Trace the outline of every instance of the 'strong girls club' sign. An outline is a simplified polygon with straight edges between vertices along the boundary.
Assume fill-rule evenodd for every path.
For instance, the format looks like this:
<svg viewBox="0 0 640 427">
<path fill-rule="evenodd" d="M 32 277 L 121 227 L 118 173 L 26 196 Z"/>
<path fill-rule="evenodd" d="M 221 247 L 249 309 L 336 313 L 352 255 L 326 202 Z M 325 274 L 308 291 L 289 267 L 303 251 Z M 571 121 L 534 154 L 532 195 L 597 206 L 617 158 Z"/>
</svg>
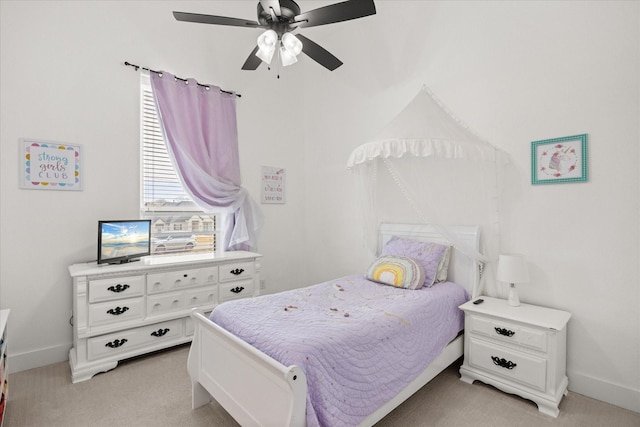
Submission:
<svg viewBox="0 0 640 427">
<path fill-rule="evenodd" d="M 20 188 L 35 189 L 78 190 L 82 190 L 80 171 L 80 146 L 51 142 L 26 139 L 20 139 Z"/>
</svg>

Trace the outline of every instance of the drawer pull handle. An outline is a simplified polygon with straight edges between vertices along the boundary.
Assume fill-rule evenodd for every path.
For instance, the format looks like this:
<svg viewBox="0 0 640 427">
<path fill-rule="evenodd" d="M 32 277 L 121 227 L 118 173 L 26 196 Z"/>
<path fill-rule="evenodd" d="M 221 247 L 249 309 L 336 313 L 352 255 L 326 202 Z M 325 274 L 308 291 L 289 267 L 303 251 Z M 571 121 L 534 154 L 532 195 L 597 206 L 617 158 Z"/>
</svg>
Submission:
<svg viewBox="0 0 640 427">
<path fill-rule="evenodd" d="M 495 328 L 496 333 L 497 333 L 504 336 L 511 337 L 515 334 L 515 331 L 508 330 L 504 328 L 495 327 L 494 330 Z"/>
<path fill-rule="evenodd" d="M 230 271 L 230 273 L 237 276 L 238 275 L 242 274 L 244 271 L 245 270 L 241 268 L 237 268 L 235 269 Z"/>
<path fill-rule="evenodd" d="M 108 290 L 115 293 L 119 293 L 124 291 L 127 290 L 130 286 L 126 284 L 122 285 L 120 284 L 116 284 L 118 285 L 108 287 L 107 290 Z"/>
<path fill-rule="evenodd" d="M 511 361 L 507 361 L 506 359 L 497 357 L 495 356 L 491 356 L 491 360 L 492 359 L 494 364 L 501 367 L 511 370 L 517 366 L 517 364 Z"/>
<path fill-rule="evenodd" d="M 157 337 L 161 337 L 167 334 L 170 330 L 169 328 L 163 328 L 165 329 L 160 329 L 151 333 L 150 335 L 153 336 Z"/>
<path fill-rule="evenodd" d="M 237 294 L 243 291 L 244 289 L 245 288 L 241 286 L 237 286 L 239 287 L 231 288 L 230 291 Z"/>
<path fill-rule="evenodd" d="M 128 340 L 127 339 L 123 339 L 119 340 L 117 339 L 112 342 L 107 342 L 105 345 L 105 347 L 113 348 L 117 348 L 120 347 L 125 344 Z"/>
<path fill-rule="evenodd" d="M 111 309 L 107 310 L 107 313 L 113 315 L 120 315 L 124 313 L 129 310 L 129 308 L 125 306 L 123 307 L 119 307 L 119 306 L 114 309 Z"/>
</svg>

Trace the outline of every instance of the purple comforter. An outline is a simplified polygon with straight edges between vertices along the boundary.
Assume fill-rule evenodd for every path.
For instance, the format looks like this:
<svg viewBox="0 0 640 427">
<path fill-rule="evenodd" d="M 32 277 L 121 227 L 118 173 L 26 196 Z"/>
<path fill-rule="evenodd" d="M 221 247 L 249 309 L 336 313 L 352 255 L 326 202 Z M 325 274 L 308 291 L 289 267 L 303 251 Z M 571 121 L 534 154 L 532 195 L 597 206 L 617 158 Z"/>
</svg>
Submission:
<svg viewBox="0 0 640 427">
<path fill-rule="evenodd" d="M 307 426 L 355 426 L 398 393 L 436 358 L 442 350 L 463 328 L 463 314 L 457 307 L 468 300 L 468 294 L 461 286 L 448 282 L 417 290 L 400 289 L 366 280 L 362 275 L 353 275 L 312 286 L 281 293 L 223 303 L 215 308 L 210 318 L 216 323 L 286 366 L 297 365 L 305 371 L 308 385 L 307 408 Z"/>
</svg>

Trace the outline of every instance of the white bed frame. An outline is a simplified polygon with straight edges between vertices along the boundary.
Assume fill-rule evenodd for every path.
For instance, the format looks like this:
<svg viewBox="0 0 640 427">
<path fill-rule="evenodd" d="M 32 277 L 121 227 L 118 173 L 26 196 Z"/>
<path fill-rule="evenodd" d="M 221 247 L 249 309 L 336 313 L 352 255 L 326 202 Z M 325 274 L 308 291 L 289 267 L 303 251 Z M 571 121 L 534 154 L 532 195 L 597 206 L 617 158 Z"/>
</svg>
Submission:
<svg viewBox="0 0 640 427">
<path fill-rule="evenodd" d="M 242 426 L 306 426 L 306 402 L 307 386 L 305 373 L 297 366 L 285 366 L 210 321 L 196 308 L 191 314 L 196 326 L 188 360 L 188 369 L 192 383 L 192 409 L 208 404 L 214 399 Z M 424 371 L 396 396 L 364 420 L 360 426 L 372 426 L 455 361 L 463 355 L 463 336 L 459 334 Z M 462 285 L 475 298 L 479 284 L 479 270 L 476 263 L 454 247 L 451 256 L 448 279 Z M 434 227 L 426 225 L 394 224 L 381 224 L 379 242 L 380 249 L 393 235 L 419 240 L 442 241 L 443 237 Z M 447 226 L 447 231 L 467 246 L 479 250 L 479 226 Z"/>
</svg>

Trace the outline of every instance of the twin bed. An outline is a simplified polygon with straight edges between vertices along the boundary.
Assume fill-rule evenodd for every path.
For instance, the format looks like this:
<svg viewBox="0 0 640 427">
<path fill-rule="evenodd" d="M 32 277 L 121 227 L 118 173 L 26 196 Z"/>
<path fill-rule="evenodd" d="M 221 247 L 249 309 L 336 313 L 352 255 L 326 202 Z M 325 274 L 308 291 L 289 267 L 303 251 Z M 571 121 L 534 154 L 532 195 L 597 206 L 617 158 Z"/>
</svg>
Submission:
<svg viewBox="0 0 640 427">
<path fill-rule="evenodd" d="M 438 229 L 426 225 L 384 224 L 380 227 L 379 244 L 382 254 L 365 273 L 355 274 L 305 288 L 255 298 L 232 301 L 217 306 L 209 318 L 199 311 L 193 311 L 195 331 L 188 359 L 188 368 L 192 383 L 192 404 L 194 409 L 216 400 L 243 426 L 372 426 L 463 354 L 463 314 L 457 307 L 476 295 L 479 282 L 479 270 L 476 262 L 462 253 L 457 247 L 479 249 L 479 227 L 447 226 L 447 234 L 455 236 L 456 246 L 444 246 Z"/>
</svg>

